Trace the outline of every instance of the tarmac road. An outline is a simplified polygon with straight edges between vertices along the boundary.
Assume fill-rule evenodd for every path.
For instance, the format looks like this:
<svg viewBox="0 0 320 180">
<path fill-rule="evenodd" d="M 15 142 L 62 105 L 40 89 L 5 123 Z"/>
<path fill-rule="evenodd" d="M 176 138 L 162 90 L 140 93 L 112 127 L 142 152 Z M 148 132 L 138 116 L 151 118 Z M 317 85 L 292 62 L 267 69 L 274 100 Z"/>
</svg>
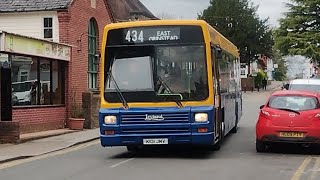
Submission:
<svg viewBox="0 0 320 180">
<path fill-rule="evenodd" d="M 227 137 L 220 151 L 214 152 L 210 152 L 198 150 L 183 149 L 167 150 L 169 149 L 146 150 L 138 154 L 134 154 L 128 153 L 126 149 L 122 147 L 106 148 L 101 147 L 98 140 L 94 141 L 64 150 L 32 158 L 0 164 L 0 180 L 17 180 L 21 179 L 44 180 L 85 180 L 92 179 L 123 180 L 127 179 L 134 180 L 167 180 L 182 179 L 186 180 L 203 179 L 232 180 L 261 180 L 320 179 L 320 159 L 311 151 L 298 147 L 277 147 L 273 152 L 265 153 L 256 153 L 255 148 L 255 124 L 257 120 L 260 105 L 264 103 L 269 94 L 268 92 L 252 93 L 243 94 L 244 100 L 244 114 L 239 124 L 239 129 L 237 134 L 232 134 Z"/>
</svg>

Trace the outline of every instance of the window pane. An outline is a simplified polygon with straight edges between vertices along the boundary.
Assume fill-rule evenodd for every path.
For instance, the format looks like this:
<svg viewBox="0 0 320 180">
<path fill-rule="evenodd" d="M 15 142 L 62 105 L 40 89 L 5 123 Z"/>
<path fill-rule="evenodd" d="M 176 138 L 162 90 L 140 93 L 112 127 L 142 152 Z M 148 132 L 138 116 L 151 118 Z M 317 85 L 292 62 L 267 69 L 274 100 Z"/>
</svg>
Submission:
<svg viewBox="0 0 320 180">
<path fill-rule="evenodd" d="M 93 80 L 92 75 L 92 73 L 89 73 L 88 77 L 89 79 L 89 88 L 92 89 L 93 89 L 93 85 L 92 78 Z"/>
<path fill-rule="evenodd" d="M 93 74 L 93 89 L 96 89 L 97 87 L 97 74 Z"/>
<path fill-rule="evenodd" d="M 64 66 L 58 65 L 62 62 L 54 61 L 52 63 L 52 89 L 53 91 L 52 96 L 53 100 L 53 104 L 63 104 L 64 92 L 63 84 L 64 82 L 64 72 L 63 74 L 64 69 L 60 69 Z"/>
<path fill-rule="evenodd" d="M 88 79 L 89 89 L 96 89 L 97 87 L 97 73 L 89 73 L 88 75 Z"/>
<path fill-rule="evenodd" d="M 44 29 L 44 38 L 52 38 L 53 36 L 52 29 Z"/>
<path fill-rule="evenodd" d="M 40 60 L 40 85 L 41 89 L 40 102 L 41 105 L 49 105 L 50 103 L 50 69 L 51 71 L 50 65 L 50 61 L 46 60 Z"/>
<path fill-rule="evenodd" d="M 52 27 L 52 18 L 44 18 L 44 27 Z"/>
<path fill-rule="evenodd" d="M 44 27 L 49 27 L 48 24 L 48 18 L 44 18 Z"/>
<path fill-rule="evenodd" d="M 123 91 L 138 91 L 136 90 L 145 91 L 153 91 L 152 69 L 151 58 L 150 56 L 146 56 L 142 57 L 138 57 L 128 58 L 116 59 L 113 63 L 112 70 L 112 74 L 119 88 Z M 107 81 L 106 90 L 107 91 L 112 91 L 116 88 L 116 84 L 112 81 Z M 124 72 L 123 69 L 127 69 Z M 142 71 L 138 69 L 143 69 L 143 71 Z"/>
<path fill-rule="evenodd" d="M 310 110 L 317 109 L 318 107 L 318 101 L 317 99 L 313 97 L 301 96 L 273 96 L 270 101 L 269 103 L 269 107 L 274 108 L 281 108 L 290 109 L 298 111 Z"/>
<path fill-rule="evenodd" d="M 29 57 L 17 56 L 13 56 L 12 59 L 12 92 L 13 104 L 14 106 L 23 105 L 36 105 L 37 103 L 38 98 L 37 94 L 38 90 L 37 81 L 37 60 Z"/>
<path fill-rule="evenodd" d="M 52 18 L 48 18 L 48 23 L 49 27 L 52 27 Z"/>
<path fill-rule="evenodd" d="M 91 58 L 92 60 L 90 53 L 88 56 L 88 71 L 91 71 L 92 67 Z"/>
<path fill-rule="evenodd" d="M 96 31 L 95 21 L 94 20 L 90 20 L 88 30 L 89 33 L 88 38 L 88 78 L 88 87 L 91 89 L 96 89 L 97 87 L 97 66 L 95 54 L 97 50 L 97 46 Z"/>
<path fill-rule="evenodd" d="M 98 61 L 96 56 L 94 56 L 93 59 L 93 71 L 97 72 L 98 70 L 98 66 L 97 65 Z"/>
</svg>

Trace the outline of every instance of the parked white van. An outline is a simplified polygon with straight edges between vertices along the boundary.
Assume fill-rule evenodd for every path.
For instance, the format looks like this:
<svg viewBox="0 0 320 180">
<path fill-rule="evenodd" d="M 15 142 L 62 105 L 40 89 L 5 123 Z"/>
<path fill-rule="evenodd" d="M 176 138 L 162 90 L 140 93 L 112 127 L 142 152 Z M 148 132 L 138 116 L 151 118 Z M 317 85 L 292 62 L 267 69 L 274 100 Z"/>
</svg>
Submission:
<svg viewBox="0 0 320 180">
<path fill-rule="evenodd" d="M 288 86 L 288 90 L 304 90 L 309 91 L 320 92 L 320 79 L 295 79 L 290 81 Z"/>
</svg>

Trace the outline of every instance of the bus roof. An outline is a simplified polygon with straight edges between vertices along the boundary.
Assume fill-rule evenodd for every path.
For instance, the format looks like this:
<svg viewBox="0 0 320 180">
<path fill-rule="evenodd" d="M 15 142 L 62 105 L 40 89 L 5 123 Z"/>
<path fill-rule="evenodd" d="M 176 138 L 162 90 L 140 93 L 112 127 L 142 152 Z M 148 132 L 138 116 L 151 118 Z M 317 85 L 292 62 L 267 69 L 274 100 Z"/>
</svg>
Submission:
<svg viewBox="0 0 320 180">
<path fill-rule="evenodd" d="M 211 26 L 208 24 L 211 40 L 212 43 L 218 45 L 223 49 L 231 54 L 236 57 L 239 58 L 239 52 L 237 47 L 230 41 L 215 29 Z"/>
<path fill-rule="evenodd" d="M 106 25 L 105 30 L 110 29 L 116 29 L 142 26 L 146 26 L 167 25 L 197 25 L 207 29 L 210 36 L 210 39 L 213 44 L 218 45 L 224 50 L 238 58 L 239 58 L 239 53 L 237 47 L 225 37 L 205 21 L 203 20 L 146 20 L 144 21 L 135 21 L 129 22 L 113 23 Z"/>
</svg>

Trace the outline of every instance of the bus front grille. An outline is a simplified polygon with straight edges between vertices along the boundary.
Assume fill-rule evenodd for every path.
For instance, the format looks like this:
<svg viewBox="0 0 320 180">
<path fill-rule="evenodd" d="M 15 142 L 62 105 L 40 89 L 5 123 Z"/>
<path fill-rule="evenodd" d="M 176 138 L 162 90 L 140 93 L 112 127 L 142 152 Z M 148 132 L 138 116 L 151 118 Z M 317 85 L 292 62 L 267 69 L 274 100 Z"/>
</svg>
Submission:
<svg viewBox="0 0 320 180">
<path fill-rule="evenodd" d="M 139 124 L 172 124 L 189 123 L 189 113 L 146 113 L 142 114 L 122 114 L 121 117 L 121 124 L 126 124 L 130 125 Z M 152 117 L 156 116 L 159 118 L 156 118 L 152 119 Z"/>
<path fill-rule="evenodd" d="M 190 132 L 189 128 L 150 128 L 146 129 L 123 129 L 122 132 L 124 134 L 165 134 L 188 133 Z"/>
</svg>

